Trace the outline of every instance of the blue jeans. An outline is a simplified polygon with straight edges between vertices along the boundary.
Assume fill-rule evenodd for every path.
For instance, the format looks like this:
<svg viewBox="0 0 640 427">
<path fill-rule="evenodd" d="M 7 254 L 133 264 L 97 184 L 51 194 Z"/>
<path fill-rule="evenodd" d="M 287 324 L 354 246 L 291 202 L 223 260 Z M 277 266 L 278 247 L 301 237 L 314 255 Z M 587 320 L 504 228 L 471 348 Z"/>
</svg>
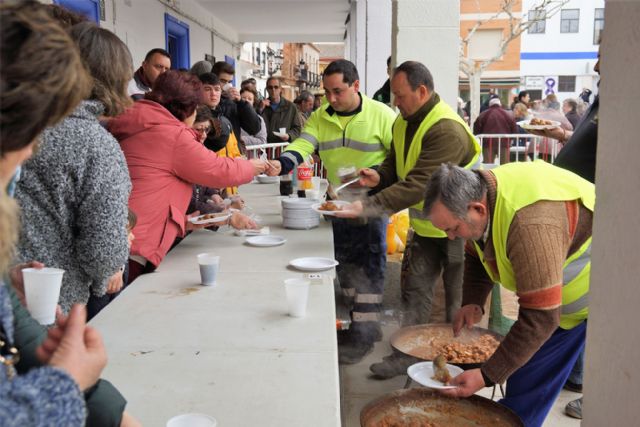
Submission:
<svg viewBox="0 0 640 427">
<path fill-rule="evenodd" d="M 570 330 L 566 330 L 559 328 L 553 334 L 533 356 L 527 363 L 511 375 L 507 381 L 506 396 L 500 403 L 510 408 L 519 415 L 526 427 L 537 427 L 541 426 L 567 379 L 576 361 L 584 348 L 587 322 L 586 321 Z"/>
</svg>

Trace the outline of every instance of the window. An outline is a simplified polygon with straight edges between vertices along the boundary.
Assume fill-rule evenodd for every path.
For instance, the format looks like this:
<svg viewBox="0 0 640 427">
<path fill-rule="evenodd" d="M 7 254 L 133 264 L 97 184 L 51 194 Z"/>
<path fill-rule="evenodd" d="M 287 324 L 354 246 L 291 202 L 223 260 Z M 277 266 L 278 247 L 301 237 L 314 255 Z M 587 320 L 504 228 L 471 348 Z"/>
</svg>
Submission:
<svg viewBox="0 0 640 427">
<path fill-rule="evenodd" d="M 565 9 L 561 11 L 560 33 L 578 33 L 579 29 L 579 19 L 580 9 Z"/>
<path fill-rule="evenodd" d="M 54 3 L 86 17 L 91 21 L 99 24 L 101 16 L 100 9 L 100 5 L 99 0 L 54 0 Z"/>
<path fill-rule="evenodd" d="M 593 44 L 598 45 L 600 41 L 600 34 L 604 27 L 604 8 L 596 8 L 594 16 L 594 35 Z"/>
<path fill-rule="evenodd" d="M 532 23 L 528 30 L 528 33 L 533 34 L 540 34 L 545 33 L 546 23 L 546 10 L 535 9 L 528 12 L 528 21 Z"/>
<path fill-rule="evenodd" d="M 558 76 L 558 92 L 575 92 L 576 76 Z"/>
<path fill-rule="evenodd" d="M 189 32 L 189 26 L 185 23 L 177 19 L 170 15 L 165 13 L 165 38 L 166 50 L 171 54 L 171 69 L 178 69 L 183 68 L 187 69 L 191 66 L 190 61 Z"/>
</svg>

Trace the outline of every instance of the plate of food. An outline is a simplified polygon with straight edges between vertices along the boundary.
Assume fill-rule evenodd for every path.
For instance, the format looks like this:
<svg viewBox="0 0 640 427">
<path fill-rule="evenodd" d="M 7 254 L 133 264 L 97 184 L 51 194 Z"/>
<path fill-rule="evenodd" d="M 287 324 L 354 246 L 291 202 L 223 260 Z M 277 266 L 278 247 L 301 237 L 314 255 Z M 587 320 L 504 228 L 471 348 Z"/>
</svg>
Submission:
<svg viewBox="0 0 640 427">
<path fill-rule="evenodd" d="M 346 201 L 332 200 L 334 201 L 329 201 L 322 203 L 317 203 L 312 205 L 311 208 L 318 213 L 331 216 L 335 216 L 335 213 L 344 209 L 344 207 L 349 205 L 350 203 Z"/>
<path fill-rule="evenodd" d="M 434 389 L 450 389 L 457 387 L 449 384 L 452 378 L 464 372 L 462 368 L 452 365 L 447 364 L 444 355 L 439 355 L 432 361 L 420 362 L 412 365 L 407 369 L 407 373 L 410 378 L 423 386 Z"/>
<path fill-rule="evenodd" d="M 290 261 L 289 265 L 299 270 L 304 271 L 322 271 L 330 269 L 338 265 L 338 262 L 334 259 L 318 257 L 306 257 L 302 258 L 298 258 Z"/>
<path fill-rule="evenodd" d="M 213 225 L 223 222 L 230 218 L 232 214 L 229 212 L 221 212 L 219 213 L 212 213 L 200 215 L 196 217 L 189 218 L 189 222 L 196 225 L 212 224 Z"/>
<path fill-rule="evenodd" d="M 286 239 L 280 236 L 274 235 L 259 235 L 257 236 L 253 236 L 249 237 L 245 240 L 247 244 L 252 246 L 263 247 L 269 247 L 283 245 L 286 241 Z"/>
<path fill-rule="evenodd" d="M 516 122 L 522 129 L 529 130 L 539 130 L 552 129 L 560 126 L 560 122 L 556 121 L 543 119 L 539 118 L 531 118 L 533 119 Z"/>
</svg>

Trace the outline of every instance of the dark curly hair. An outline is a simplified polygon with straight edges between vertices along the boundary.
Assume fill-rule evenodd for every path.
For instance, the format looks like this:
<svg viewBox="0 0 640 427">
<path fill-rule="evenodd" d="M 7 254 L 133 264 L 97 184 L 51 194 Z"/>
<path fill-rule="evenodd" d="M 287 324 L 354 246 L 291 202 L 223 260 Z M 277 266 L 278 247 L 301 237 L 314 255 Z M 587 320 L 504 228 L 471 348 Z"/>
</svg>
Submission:
<svg viewBox="0 0 640 427">
<path fill-rule="evenodd" d="M 145 95 L 145 99 L 151 100 L 160 104 L 179 120 L 182 121 L 193 114 L 197 107 L 202 101 L 203 94 L 202 89 L 202 84 L 197 77 L 187 72 L 183 72 L 175 70 L 169 70 L 158 77 L 154 83 L 152 91 Z"/>
</svg>

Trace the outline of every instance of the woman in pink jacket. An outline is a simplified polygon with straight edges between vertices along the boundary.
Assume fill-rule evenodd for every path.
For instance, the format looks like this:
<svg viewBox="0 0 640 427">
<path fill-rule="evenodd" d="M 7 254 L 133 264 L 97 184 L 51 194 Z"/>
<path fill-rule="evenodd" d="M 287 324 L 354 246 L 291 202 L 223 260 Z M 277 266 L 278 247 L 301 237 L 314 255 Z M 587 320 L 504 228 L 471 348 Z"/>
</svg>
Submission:
<svg viewBox="0 0 640 427">
<path fill-rule="evenodd" d="M 159 76 L 154 85 L 153 90 L 126 112 L 109 123 L 108 128 L 118 141 L 125 155 L 133 187 L 129 200 L 129 208 L 138 215 L 138 221 L 133 232 L 136 236 L 131 249 L 129 282 L 142 273 L 151 271 L 159 265 L 177 237 L 184 236 L 191 225 L 187 220 L 186 210 L 191 199 L 193 184 L 217 188 L 243 184 L 251 181 L 253 176 L 264 171 L 268 166 L 261 161 L 225 158 L 219 157 L 197 141 L 197 134 L 191 127 L 195 119 L 196 109 L 202 98 L 201 84 L 197 77 L 181 72 L 171 70 Z"/>
</svg>

